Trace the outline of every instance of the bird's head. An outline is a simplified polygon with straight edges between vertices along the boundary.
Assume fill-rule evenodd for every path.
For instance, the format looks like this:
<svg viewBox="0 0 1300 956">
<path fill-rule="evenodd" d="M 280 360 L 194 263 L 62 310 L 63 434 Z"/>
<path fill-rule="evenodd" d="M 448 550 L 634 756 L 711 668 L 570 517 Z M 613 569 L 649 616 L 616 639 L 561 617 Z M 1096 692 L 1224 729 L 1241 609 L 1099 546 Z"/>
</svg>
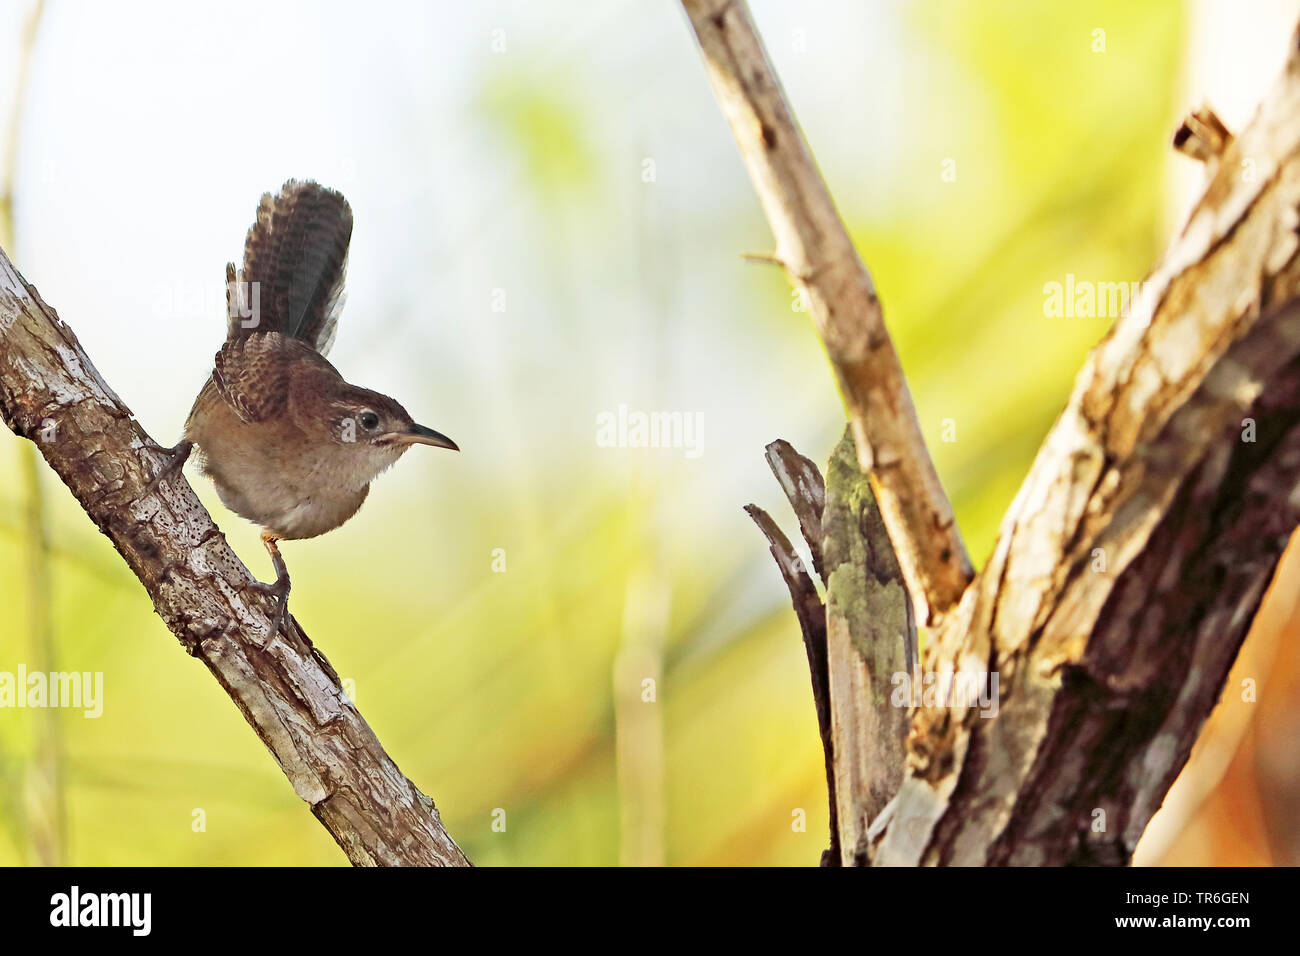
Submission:
<svg viewBox="0 0 1300 956">
<path fill-rule="evenodd" d="M 411 446 L 420 444 L 459 451 L 457 444 L 446 436 L 430 428 L 416 423 L 403 406 L 395 400 L 378 392 L 347 385 L 334 394 L 329 404 L 330 428 L 336 445 L 353 453 L 350 457 L 370 471 L 372 478 L 394 463 Z"/>
</svg>

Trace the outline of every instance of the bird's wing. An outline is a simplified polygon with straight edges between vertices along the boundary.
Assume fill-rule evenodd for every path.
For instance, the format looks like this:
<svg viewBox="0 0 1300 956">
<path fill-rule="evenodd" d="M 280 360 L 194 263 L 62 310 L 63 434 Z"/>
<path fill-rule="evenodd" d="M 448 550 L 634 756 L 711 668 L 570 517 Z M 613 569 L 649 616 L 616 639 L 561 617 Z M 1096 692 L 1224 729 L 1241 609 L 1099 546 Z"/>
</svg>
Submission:
<svg viewBox="0 0 1300 956">
<path fill-rule="evenodd" d="M 306 343 L 321 355 L 326 355 L 334 339 L 343 302 L 347 256 L 353 222 L 350 207 L 341 194 L 315 183 L 289 180 L 277 195 L 264 194 L 246 239 L 243 268 L 237 275 L 233 263 L 227 266 L 228 300 L 228 341 L 274 332 Z"/>
<path fill-rule="evenodd" d="M 219 393 L 241 420 L 247 423 L 263 421 L 281 414 L 288 403 L 289 374 L 288 349 L 280 333 L 263 333 L 228 340 L 216 355 L 213 379 Z"/>
</svg>

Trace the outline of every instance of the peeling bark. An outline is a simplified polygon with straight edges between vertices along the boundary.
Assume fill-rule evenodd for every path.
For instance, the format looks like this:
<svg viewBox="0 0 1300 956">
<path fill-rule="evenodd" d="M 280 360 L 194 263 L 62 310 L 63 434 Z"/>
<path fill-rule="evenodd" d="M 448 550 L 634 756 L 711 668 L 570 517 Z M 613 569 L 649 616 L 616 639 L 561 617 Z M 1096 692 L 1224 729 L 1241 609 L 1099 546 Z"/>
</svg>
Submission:
<svg viewBox="0 0 1300 956">
<path fill-rule="evenodd" d="M 1194 113 L 1176 135 L 1175 146 L 1207 164 L 1210 184 L 1136 302 L 1089 358 L 1006 517 L 992 559 L 939 624 L 926 654 L 924 676 L 958 680 L 988 696 L 996 708 L 959 693 L 916 709 L 908 738 L 905 775 L 896 796 L 871 823 L 867 855 L 873 865 L 1124 864 L 1178 773 L 1213 707 L 1300 512 L 1300 34 L 1284 71 L 1246 129 L 1235 139 L 1207 107 Z M 744 119 L 776 114 L 794 123 L 757 39 L 742 0 L 687 1 L 720 100 L 746 155 L 756 147 Z M 800 177 L 754 174 L 767 213 L 807 207 L 824 216 L 822 196 L 802 194 Z M 860 309 L 860 293 L 846 286 L 825 303 L 826 312 L 859 323 L 859 335 L 871 339 L 880 317 Z M 908 569 L 919 550 L 881 498 L 882 513 L 909 584 L 926 576 Z M 873 488 L 882 489 L 895 462 L 862 459 L 873 469 Z M 910 405 L 875 412 L 908 417 Z M 837 763 L 846 751 L 835 739 Z"/>
<path fill-rule="evenodd" d="M 890 863 L 1124 863 L 1183 765 L 1223 683 L 1300 513 L 1300 402 L 1300 263 L 1296 230 L 1300 205 L 1300 63 L 1294 49 L 1286 69 L 1249 127 L 1227 145 L 1207 190 L 1132 310 L 1091 355 L 1007 517 L 994 556 L 940 635 L 927 666 L 998 672 L 1002 693 L 997 719 L 980 719 L 972 710 L 923 710 L 913 723 L 908 770 L 896 811 L 910 825 L 886 829 L 874 858 Z"/>
<path fill-rule="evenodd" d="M 867 859 L 867 827 L 895 795 L 901 782 L 910 710 L 894 701 L 895 675 L 905 675 L 909 684 L 917 663 L 917 633 L 911 605 L 895 555 L 867 478 L 858 471 L 852 435 L 847 432 L 830 459 L 827 474 L 827 502 L 823 520 L 827 586 L 826 615 L 838 811 L 843 865 L 862 865 Z"/>
<path fill-rule="evenodd" d="M 815 709 L 823 752 L 828 791 L 830 846 L 822 855 L 821 866 L 840 866 L 841 852 L 839 835 L 836 766 L 833 742 L 825 608 L 812 579 L 804 568 L 795 549 L 776 523 L 763 509 L 751 504 L 745 509 L 767 538 L 769 547 L 789 591 L 797 619 L 800 625 L 809 666 Z"/>
<path fill-rule="evenodd" d="M 826 759 L 832 835 L 830 860 L 823 854 L 823 865 L 861 865 L 867 861 L 868 825 L 893 797 L 902 779 L 905 742 L 909 724 L 909 705 L 893 706 L 896 675 L 910 679 L 917 664 L 917 635 L 911 606 L 898 563 L 866 477 L 858 471 L 853 437 L 847 429 L 830 462 L 825 483 L 815 465 L 780 439 L 767 447 L 768 462 L 791 502 L 827 590 L 825 605 L 781 530 L 766 513 L 751 504 L 746 509 L 764 531 L 792 597 L 808 651 L 821 738 Z"/>
<path fill-rule="evenodd" d="M 468 865 L 467 859 L 444 829 L 432 801 L 404 777 L 342 689 L 334 670 L 293 621 L 288 634 L 271 634 L 272 598 L 245 588 L 254 580 L 180 474 L 167 479 L 151 494 L 146 489 L 165 459 L 95 368 L 74 335 L 0 251 L 0 414 L 15 434 L 30 439 L 143 584 L 161 618 L 190 654 L 202 660 L 265 744 L 298 794 L 356 865 Z"/>
</svg>

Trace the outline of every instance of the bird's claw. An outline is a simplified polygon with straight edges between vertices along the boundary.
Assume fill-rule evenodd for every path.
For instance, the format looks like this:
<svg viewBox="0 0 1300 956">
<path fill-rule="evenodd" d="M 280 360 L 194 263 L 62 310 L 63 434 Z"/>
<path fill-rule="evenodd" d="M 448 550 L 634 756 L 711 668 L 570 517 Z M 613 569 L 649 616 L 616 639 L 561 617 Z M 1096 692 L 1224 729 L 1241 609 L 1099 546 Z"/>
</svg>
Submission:
<svg viewBox="0 0 1300 956">
<path fill-rule="evenodd" d="M 290 588 L 289 578 L 284 577 L 271 584 L 258 581 L 251 581 L 246 587 L 250 589 L 277 599 L 271 615 L 274 627 L 271 633 L 277 633 L 285 628 L 288 618 L 287 605 Z"/>
<path fill-rule="evenodd" d="M 151 450 L 169 456 L 169 460 L 164 464 L 146 486 L 146 495 L 155 494 L 164 479 L 179 473 L 188 459 L 193 447 L 192 441 L 183 440 L 174 446 L 166 447 L 150 442 Z"/>
</svg>

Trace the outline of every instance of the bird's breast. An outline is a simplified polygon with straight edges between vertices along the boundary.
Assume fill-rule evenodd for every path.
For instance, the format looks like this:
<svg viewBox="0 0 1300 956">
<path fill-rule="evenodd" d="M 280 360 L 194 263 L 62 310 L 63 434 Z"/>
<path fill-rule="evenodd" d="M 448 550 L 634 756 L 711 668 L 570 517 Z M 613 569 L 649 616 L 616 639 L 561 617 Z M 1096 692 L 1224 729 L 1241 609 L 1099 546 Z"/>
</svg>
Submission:
<svg viewBox="0 0 1300 956">
<path fill-rule="evenodd" d="M 200 448 L 200 463 L 227 508 L 285 539 L 311 538 L 338 527 L 356 513 L 367 496 L 373 474 L 358 466 L 356 452 L 331 443 L 314 443 L 282 421 L 246 423 L 235 420 L 211 426 L 211 422 L 190 422 L 186 435 Z"/>
</svg>

